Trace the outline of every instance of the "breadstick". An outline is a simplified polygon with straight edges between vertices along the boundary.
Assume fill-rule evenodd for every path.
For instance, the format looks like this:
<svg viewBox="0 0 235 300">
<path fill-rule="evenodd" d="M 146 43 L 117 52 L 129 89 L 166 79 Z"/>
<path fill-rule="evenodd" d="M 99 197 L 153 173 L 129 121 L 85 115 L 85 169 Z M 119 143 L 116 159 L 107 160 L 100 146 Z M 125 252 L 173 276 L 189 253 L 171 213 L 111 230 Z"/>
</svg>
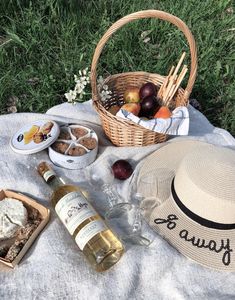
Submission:
<svg viewBox="0 0 235 300">
<path fill-rule="evenodd" d="M 165 87 L 167 86 L 169 79 L 171 75 L 174 70 L 174 68 L 176 67 L 172 66 L 170 71 L 166 78 L 165 78 L 164 82 L 160 88 L 157 96 L 160 98 L 162 98 L 162 97 L 164 93 Z"/>
<path fill-rule="evenodd" d="M 174 92 L 178 89 L 186 74 L 188 70 L 187 66 L 185 65 L 180 74 L 178 79 L 176 83 L 176 86 Z"/>
<path fill-rule="evenodd" d="M 173 76 L 175 76 L 177 73 L 185 57 L 186 53 L 187 52 L 183 52 L 183 54 L 182 54 L 180 59 L 175 69 Z"/>
</svg>

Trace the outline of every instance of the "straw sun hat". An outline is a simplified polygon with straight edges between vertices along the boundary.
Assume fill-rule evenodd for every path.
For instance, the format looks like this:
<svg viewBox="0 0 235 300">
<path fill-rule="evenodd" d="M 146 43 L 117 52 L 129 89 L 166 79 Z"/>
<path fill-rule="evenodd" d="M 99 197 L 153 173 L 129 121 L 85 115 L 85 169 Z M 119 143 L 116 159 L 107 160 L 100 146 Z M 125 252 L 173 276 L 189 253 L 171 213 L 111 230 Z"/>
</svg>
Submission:
<svg viewBox="0 0 235 300">
<path fill-rule="evenodd" d="M 227 148 L 219 147 L 204 143 L 195 141 L 183 141 L 167 144 L 149 156 L 142 165 L 137 180 L 137 191 L 141 193 L 144 197 L 141 204 L 144 209 L 144 214 L 151 227 L 161 235 L 180 252 L 187 257 L 205 266 L 220 270 L 224 270 L 235 271 L 235 151 Z"/>
</svg>

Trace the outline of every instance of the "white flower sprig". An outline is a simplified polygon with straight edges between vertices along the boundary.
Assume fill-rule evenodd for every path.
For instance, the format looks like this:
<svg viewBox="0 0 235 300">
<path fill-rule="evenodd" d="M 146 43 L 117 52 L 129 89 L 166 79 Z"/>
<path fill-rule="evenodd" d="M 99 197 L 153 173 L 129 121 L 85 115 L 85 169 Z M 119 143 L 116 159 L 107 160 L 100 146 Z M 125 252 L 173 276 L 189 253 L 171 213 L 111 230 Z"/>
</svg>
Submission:
<svg viewBox="0 0 235 300">
<path fill-rule="evenodd" d="M 83 70 L 79 70 L 79 76 L 75 75 L 74 76 L 75 86 L 74 90 L 69 90 L 69 92 L 64 94 L 69 103 L 73 103 L 74 104 L 83 100 L 83 96 L 89 94 L 85 91 L 88 84 L 90 84 L 90 72 L 88 72 L 88 68 L 87 68 Z M 111 98 L 111 96 L 112 92 L 109 90 L 108 85 L 104 84 L 104 80 L 102 76 L 99 76 L 98 80 L 97 81 L 98 85 L 98 89 L 101 99 L 102 103 Z"/>
<path fill-rule="evenodd" d="M 85 90 L 87 86 L 90 82 L 90 72 L 88 72 L 88 68 L 83 69 L 85 70 L 79 70 L 79 76 L 75 75 L 74 76 L 75 86 L 74 90 L 70 90 L 69 92 L 64 94 L 69 103 L 73 103 L 80 102 L 83 100 L 83 96 L 88 94 Z"/>
<path fill-rule="evenodd" d="M 102 102 L 106 102 L 104 101 L 109 100 L 112 96 L 111 97 L 112 93 L 109 89 L 108 86 L 109 85 L 104 84 L 104 78 L 101 76 L 100 75 L 97 81 L 98 85 L 98 89 L 101 99 Z"/>
</svg>

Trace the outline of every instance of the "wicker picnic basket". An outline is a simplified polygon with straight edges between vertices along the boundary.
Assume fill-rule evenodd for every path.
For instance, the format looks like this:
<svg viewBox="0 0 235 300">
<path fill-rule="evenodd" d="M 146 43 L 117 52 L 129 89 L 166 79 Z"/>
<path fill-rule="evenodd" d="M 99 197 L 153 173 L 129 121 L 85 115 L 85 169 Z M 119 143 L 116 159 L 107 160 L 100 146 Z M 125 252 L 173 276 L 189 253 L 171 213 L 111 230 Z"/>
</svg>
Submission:
<svg viewBox="0 0 235 300">
<path fill-rule="evenodd" d="M 103 128 L 105 133 L 114 145 L 119 146 L 144 146 L 163 142 L 167 140 L 167 135 L 154 132 L 143 127 L 135 123 L 113 115 L 108 110 L 111 106 L 124 103 L 123 94 L 128 86 L 133 86 L 140 87 L 147 82 L 153 82 L 156 86 L 160 87 L 165 79 L 162 75 L 144 72 L 131 72 L 112 75 L 106 78 L 104 84 L 108 85 L 109 89 L 112 91 L 112 95 L 110 99 L 102 103 L 97 84 L 97 64 L 102 51 L 106 43 L 112 35 L 114 33 L 124 25 L 135 20 L 146 18 L 156 18 L 168 21 L 178 27 L 184 34 L 187 39 L 189 46 L 191 58 L 190 73 L 187 85 L 185 89 L 179 88 L 177 93 L 173 100 L 173 103 L 170 103 L 171 107 L 186 106 L 195 81 L 197 68 L 197 52 L 194 37 L 185 23 L 180 19 L 175 16 L 165 12 L 156 10 L 146 10 L 133 13 L 122 18 L 113 24 L 102 37 L 96 47 L 93 57 L 91 69 L 91 83 L 93 104 L 101 119 Z"/>
</svg>

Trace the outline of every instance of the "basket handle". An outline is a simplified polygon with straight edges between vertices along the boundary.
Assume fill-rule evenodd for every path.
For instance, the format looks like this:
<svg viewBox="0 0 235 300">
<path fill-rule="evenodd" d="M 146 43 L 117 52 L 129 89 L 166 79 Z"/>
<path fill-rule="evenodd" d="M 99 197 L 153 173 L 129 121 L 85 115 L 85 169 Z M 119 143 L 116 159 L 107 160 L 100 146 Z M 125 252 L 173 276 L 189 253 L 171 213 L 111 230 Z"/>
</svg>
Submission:
<svg viewBox="0 0 235 300">
<path fill-rule="evenodd" d="M 187 39 L 189 45 L 191 57 L 191 63 L 189 80 L 188 81 L 186 89 L 185 87 L 183 98 L 188 99 L 193 87 L 196 78 L 197 68 L 197 51 L 195 41 L 193 36 L 187 25 L 183 21 L 177 17 L 171 14 L 167 13 L 163 11 L 155 10 L 144 10 L 146 11 L 141 11 L 130 14 L 120 19 L 113 24 L 106 32 L 100 40 L 96 47 L 93 57 L 92 61 L 91 70 L 91 77 L 92 97 L 93 101 L 97 101 L 99 97 L 98 93 L 97 84 L 97 66 L 99 58 L 104 47 L 106 43 L 112 35 L 114 33 L 119 29 L 126 24 L 131 22 L 135 20 L 146 18 L 156 18 L 168 21 L 178 27 L 184 34 Z"/>
</svg>

